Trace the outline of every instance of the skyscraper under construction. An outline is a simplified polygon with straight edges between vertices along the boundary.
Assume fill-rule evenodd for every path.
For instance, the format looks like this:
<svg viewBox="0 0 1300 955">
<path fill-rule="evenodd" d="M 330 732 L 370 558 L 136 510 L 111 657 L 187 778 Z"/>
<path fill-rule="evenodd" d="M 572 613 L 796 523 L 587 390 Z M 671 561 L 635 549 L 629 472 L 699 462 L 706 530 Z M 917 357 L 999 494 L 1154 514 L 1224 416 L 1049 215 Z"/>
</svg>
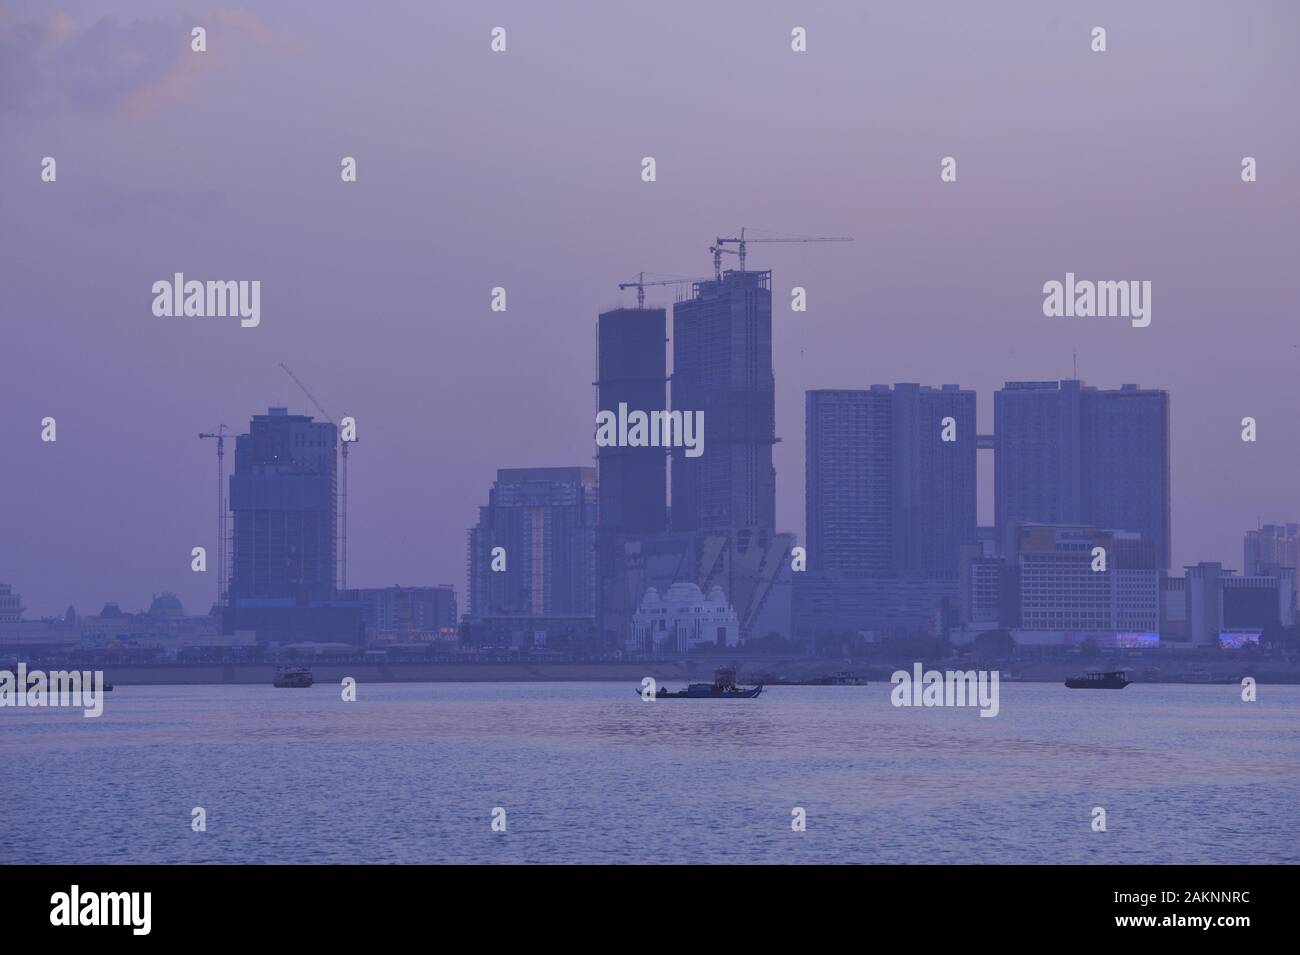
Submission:
<svg viewBox="0 0 1300 955">
<path fill-rule="evenodd" d="M 775 393 L 772 354 L 770 272 L 735 270 L 692 284 L 692 296 L 673 305 L 671 407 L 674 412 L 703 412 L 702 454 L 692 457 L 681 447 L 671 449 L 671 507 L 664 508 L 664 453 L 663 448 L 599 449 L 601 517 L 599 614 L 603 639 L 621 648 L 634 611 L 651 588 L 664 593 L 675 583 L 690 582 L 706 593 L 719 586 L 738 614 L 741 635 L 784 633 L 789 627 L 789 557 L 793 536 L 775 533 L 775 474 L 771 449 L 775 441 Z M 663 311 L 640 308 L 603 313 L 599 321 L 598 410 L 614 411 L 622 400 L 633 410 L 648 412 L 665 408 Z"/>
<path fill-rule="evenodd" d="M 667 450 L 661 447 L 623 447 L 610 445 L 597 448 L 599 487 L 597 550 L 597 614 L 599 631 L 610 644 L 622 644 L 639 594 L 629 593 L 622 570 L 623 555 L 632 537 L 663 534 L 667 526 Z M 617 308 L 597 316 L 597 411 L 617 411 L 620 405 L 647 413 L 668 408 L 666 356 L 667 320 L 664 308 Z"/>
<path fill-rule="evenodd" d="M 772 533 L 775 528 L 775 471 L 772 460 L 775 438 L 775 386 L 772 356 L 772 309 L 769 271 L 726 271 L 717 279 L 695 283 L 693 297 L 674 304 L 672 398 L 673 410 L 704 412 L 705 454 L 691 458 L 679 447 L 672 451 L 672 528 L 677 531 L 703 531 L 745 528 Z"/>
<path fill-rule="evenodd" d="M 252 417 L 249 433 L 236 437 L 235 468 L 230 480 L 230 501 L 234 519 L 232 597 L 248 599 L 328 600 L 335 597 L 337 488 L 337 427 L 332 423 L 290 413 L 283 407 L 271 407 L 266 414 Z"/>
<path fill-rule="evenodd" d="M 629 308 L 608 311 L 598 316 L 598 373 L 597 390 L 598 411 L 616 412 L 622 403 L 630 410 L 646 412 L 667 410 L 666 335 L 666 311 L 661 308 Z M 599 481 L 599 527 L 608 534 L 653 534 L 665 531 L 667 520 L 667 453 L 663 447 L 623 447 L 613 445 L 598 447 Z"/>
<path fill-rule="evenodd" d="M 341 598 L 336 589 L 338 430 L 333 423 L 290 413 L 283 407 L 272 407 L 263 415 L 252 416 L 248 433 L 237 436 L 234 473 L 230 477 L 230 506 L 233 517 L 232 573 L 229 590 L 230 602 L 223 612 L 223 632 L 254 631 L 259 643 L 306 641 L 358 643 L 365 639 L 360 603 Z"/>
</svg>

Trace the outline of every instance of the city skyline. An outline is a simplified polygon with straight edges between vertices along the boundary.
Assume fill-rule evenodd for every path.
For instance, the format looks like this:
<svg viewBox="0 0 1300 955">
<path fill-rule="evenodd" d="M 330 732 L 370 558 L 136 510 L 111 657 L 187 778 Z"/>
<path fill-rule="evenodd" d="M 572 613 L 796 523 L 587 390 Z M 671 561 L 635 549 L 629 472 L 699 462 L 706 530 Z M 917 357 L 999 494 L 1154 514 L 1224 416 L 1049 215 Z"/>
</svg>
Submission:
<svg viewBox="0 0 1300 955">
<path fill-rule="evenodd" d="M 852 546 L 843 534 L 837 535 L 828 547 L 810 550 L 809 568 L 857 577 L 893 578 L 919 575 L 936 580 L 952 576 L 942 555 L 950 550 L 953 554 L 965 543 L 975 543 L 975 535 L 967 534 L 960 516 L 966 509 L 959 503 L 957 515 L 948 516 L 945 504 L 939 505 L 932 516 L 915 525 L 894 526 L 899 519 L 898 510 L 885 501 L 876 501 L 874 487 L 884 480 L 888 498 L 901 494 L 905 497 L 920 495 L 933 502 L 955 494 L 954 501 L 962 501 L 969 490 L 963 486 L 962 472 L 978 470 L 968 462 L 948 476 L 932 475 L 934 451 L 923 451 L 926 446 L 936 449 L 943 447 L 940 436 L 918 425 L 951 411 L 966 438 L 954 443 L 964 448 L 963 457 L 974 454 L 977 430 L 970 429 L 971 411 L 967 404 L 978 404 L 978 395 L 955 384 L 931 385 L 916 383 L 896 383 L 892 385 L 874 384 L 855 389 L 814 389 L 807 392 L 806 427 L 815 424 L 818 431 L 825 431 L 830 421 L 819 421 L 832 409 L 838 408 L 858 415 L 852 420 L 843 417 L 837 422 L 838 430 L 832 430 L 818 443 L 826 443 L 836 434 L 841 441 L 850 430 L 863 441 L 857 446 L 838 444 L 854 461 L 848 467 L 841 461 L 822 462 L 810 447 L 805 465 L 805 475 L 828 467 L 827 478 L 838 492 L 844 491 L 846 476 L 873 475 L 863 489 L 867 496 L 851 495 L 834 504 L 824 517 L 848 518 L 855 524 L 868 529 L 866 550 L 880 552 L 863 563 L 860 555 L 846 564 L 845 557 L 849 552 L 861 552 L 862 548 Z M 319 524 L 313 524 L 307 538 L 319 538 L 318 546 L 329 552 L 320 556 L 309 589 L 313 599 L 328 598 L 358 589 L 356 585 L 344 588 L 338 586 L 338 563 L 343 557 L 338 551 L 338 499 L 334 492 L 338 459 L 343 443 L 337 440 L 338 428 L 335 423 L 316 419 L 310 411 L 295 413 L 282 406 L 271 405 L 266 412 L 251 415 L 248 433 L 229 432 L 236 469 L 226 475 L 226 496 L 227 547 L 231 552 L 227 569 L 231 601 L 245 589 L 243 596 L 277 595 L 292 583 L 282 575 L 278 583 L 268 585 L 264 578 L 255 588 L 239 584 L 239 539 L 250 538 L 242 549 L 252 553 L 252 531 L 239 531 L 239 498 L 252 499 L 269 495 L 280 500 L 285 493 L 302 496 L 309 513 L 315 508 Z M 588 505 L 594 507 L 598 484 L 599 466 L 593 464 L 580 466 L 506 467 L 497 469 L 487 506 L 478 505 L 480 531 L 469 525 L 470 540 L 468 567 L 462 566 L 469 579 L 469 585 L 463 589 L 454 583 L 420 581 L 408 582 L 368 582 L 360 589 L 451 587 L 459 596 L 468 614 L 472 605 L 475 575 L 484 571 L 489 560 L 490 543 L 474 544 L 475 534 L 482 532 L 484 516 L 496 508 L 497 489 L 519 482 L 579 479 L 587 485 Z M 1028 381 L 1008 381 L 994 395 L 995 399 L 1007 394 L 1040 391 L 1046 386 L 1074 386 L 1074 395 L 1093 393 L 1101 399 L 1116 397 L 1153 395 L 1160 398 L 1162 406 L 1167 410 L 1169 395 L 1131 383 L 1115 389 L 1101 389 L 1077 379 L 1064 379 L 1058 382 Z M 301 469 L 301 462 L 295 459 L 279 461 L 280 452 L 287 452 L 293 442 L 311 444 L 314 436 L 319 436 L 320 444 L 330 444 L 330 460 L 320 452 L 301 450 L 294 453 L 311 458 L 311 474 L 321 473 L 320 479 L 304 474 L 291 480 L 326 481 L 321 487 L 308 486 L 302 491 L 272 490 L 283 477 Z M 1021 513 L 1007 519 L 1025 524 L 1063 527 L 1080 526 L 1079 515 L 1086 512 L 1076 499 L 1073 510 L 1053 504 L 1053 513 L 1033 514 Z M 1238 553 L 1242 560 L 1219 561 L 1224 567 L 1248 573 L 1252 559 L 1240 550 L 1262 531 L 1248 527 L 1239 532 Z M 996 431 L 987 435 L 979 434 L 979 447 L 992 438 L 994 462 L 992 470 L 996 471 L 1002 437 Z M 1139 534 L 1122 521 L 1092 521 L 1096 528 Z M 938 498 L 922 490 L 923 484 L 938 480 L 946 486 L 955 480 L 956 484 Z M 1076 464 L 1086 473 L 1097 470 L 1092 455 L 1075 451 Z M 591 546 L 581 548 L 597 554 L 598 524 L 593 511 L 589 520 Z M 664 527 L 638 536 L 644 537 L 659 535 L 666 540 L 689 531 Z M 994 481 L 984 479 L 977 473 L 976 482 L 980 496 L 991 490 L 1000 501 Z M 993 532 L 995 541 L 1001 541 L 1001 528 L 997 523 L 980 521 L 972 528 Z M 1271 531 L 1297 527 L 1294 522 L 1263 521 L 1258 525 Z M 1216 558 L 1202 556 L 1181 565 L 1169 566 L 1168 571 L 1177 575 L 1182 569 Z M 161 596 L 175 597 L 176 591 L 165 586 L 150 593 L 150 602 Z M 600 317 L 636 315 L 637 309 L 624 309 L 604 314 Z M 198 545 L 206 548 L 214 561 L 219 551 L 214 542 Z M 897 472 L 901 465 L 894 460 L 901 452 L 908 461 L 902 476 Z M 327 510 L 320 510 L 322 495 L 333 496 L 333 504 Z M 800 535 L 798 543 L 811 548 L 815 541 Z M 257 475 L 268 475 L 264 491 L 257 483 Z M 937 402 L 923 412 L 921 401 Z M 1168 538 L 1169 526 L 1156 524 Z M 598 589 L 593 587 L 591 599 L 594 608 Z M 818 566 L 830 556 L 833 563 L 824 567 Z M 110 598 L 104 602 L 121 605 L 125 602 Z M 900 480 L 905 487 L 916 486 L 916 490 L 900 490 Z M 290 512 L 281 512 L 280 519 L 290 518 Z M 895 402 L 907 411 L 894 411 Z M 32 610 L 24 597 L 24 611 Z M 1162 543 L 1153 541 L 1157 554 Z M 592 571 L 599 558 L 593 555 Z M 903 527 L 911 527 L 912 533 L 903 532 Z M 1157 455 L 1163 457 L 1164 452 L 1156 448 Z M 1018 487 L 1012 494 L 1022 496 Z M 900 537 L 907 540 L 901 545 L 897 542 Z M 21 596 L 21 586 L 13 588 Z M 894 422 L 895 416 L 901 416 L 901 422 Z M 1024 453 L 1016 451 L 1017 461 Z M 1076 487 L 1075 498 L 1081 498 Z M 59 616 L 55 613 L 37 616 Z M 483 570 L 474 570 L 479 563 Z M 510 612 L 522 612 L 520 607 Z"/>
<path fill-rule="evenodd" d="M 66 29 L 164 66 L 135 74 L 103 61 L 91 87 L 54 72 L 56 23 L 38 4 L 10 4 L 0 30 L 7 80 L 0 88 L 3 292 L 10 364 L 0 384 L 0 495 L 7 522 L 0 571 L 35 616 L 100 606 L 147 607 L 151 594 L 171 589 L 192 609 L 207 608 L 216 587 L 188 566 L 192 546 L 212 546 L 212 446 L 192 436 L 279 404 L 316 414 L 276 363 L 293 365 L 332 412 L 357 416 L 360 441 L 350 464 L 349 578 L 362 586 L 462 582 L 464 534 L 497 468 L 595 465 L 590 439 L 595 315 L 635 296 L 616 287 L 644 269 L 675 276 L 707 273 L 709 242 L 744 225 L 855 236 L 854 244 L 751 249 L 751 268 L 773 270 L 777 529 L 803 537 L 803 392 L 864 388 L 875 382 L 954 382 L 979 394 L 977 429 L 992 431 L 992 393 L 1006 381 L 1073 378 L 1108 389 L 1130 382 L 1170 392 L 1173 568 L 1204 559 L 1239 567 L 1241 533 L 1259 523 L 1291 522 L 1300 423 L 1287 413 L 1295 345 L 1286 275 L 1297 248 L 1297 127 L 1281 121 L 1300 91 L 1286 51 L 1293 7 L 1098 6 L 1113 41 L 1103 77 L 1083 40 L 1091 19 L 1026 3 L 994 11 L 882 9 L 809 12 L 810 55 L 788 56 L 789 10 L 777 4 L 695 11 L 688 36 L 661 14 L 639 18 L 596 9 L 562 25 L 526 5 L 504 6 L 512 53 L 497 59 L 466 40 L 491 26 L 472 11 L 444 9 L 426 32 L 419 6 L 382 8 L 364 21 L 291 3 L 255 17 L 212 16 L 210 58 L 199 66 L 166 53 L 192 25 L 160 3 L 144 2 L 113 18 L 91 3 L 68 3 Z M 1066 274 L 1151 280 L 1158 302 L 1151 325 L 1042 316 L 1042 284 Z M 153 316 L 151 283 L 176 274 L 261 280 L 261 324 Z M 992 471 L 981 461 L 979 524 L 992 524 Z M 360 75 L 394 94 L 384 109 L 355 91 Z M 1241 156 L 1259 157 L 1259 182 L 1239 181 Z M 339 182 L 339 159 L 357 155 L 358 183 Z M 718 72 L 742 71 L 745 90 L 716 88 Z M 48 38 L 18 46 L 14 30 L 36 23 Z M 939 160 L 958 157 L 958 181 L 940 183 Z M 809 312 L 791 313 L 789 290 L 807 288 Z M 1259 419 L 1259 442 L 1240 441 L 1241 418 Z M 658 181 L 640 182 L 639 160 L 657 156 Z M 58 182 L 40 182 L 40 159 L 58 158 Z M 40 442 L 40 420 L 58 418 L 58 443 Z M 509 311 L 492 313 L 489 292 L 508 288 Z"/>
<path fill-rule="evenodd" d="M 228 473 L 225 480 L 229 483 L 227 501 L 227 513 L 228 529 L 227 546 L 232 552 L 229 566 L 232 597 L 237 586 L 234 568 L 236 561 L 233 553 L 238 549 L 237 540 L 240 536 L 236 514 L 237 506 L 234 502 L 239 493 L 235 489 L 239 482 L 247 487 L 247 477 L 237 482 L 240 460 L 250 460 L 253 454 L 253 432 L 258 429 L 259 423 L 272 426 L 277 420 L 305 424 L 307 432 L 313 432 L 321 429 L 336 436 L 338 431 L 336 423 L 317 420 L 311 411 L 289 412 L 286 406 L 272 406 L 265 413 L 252 415 L 250 432 L 243 435 L 231 430 L 228 434 L 232 441 L 232 457 L 235 461 L 236 473 Z M 912 405 L 921 397 L 928 395 L 938 398 L 950 395 L 954 399 L 963 396 L 970 396 L 978 407 L 978 395 L 955 384 L 935 385 L 908 383 L 896 383 L 892 385 L 872 384 L 853 389 L 813 389 L 806 392 L 808 399 L 832 397 L 839 398 L 846 396 L 882 397 L 891 403 L 900 388 L 911 397 L 907 401 Z M 1074 385 L 1076 395 L 1081 391 L 1086 396 L 1090 391 L 1102 398 L 1111 397 L 1121 397 L 1131 394 L 1137 397 L 1150 394 L 1160 396 L 1167 419 L 1169 400 L 1169 395 L 1156 389 L 1149 389 L 1136 384 L 1128 384 L 1112 389 L 1102 389 L 1078 379 L 1063 379 L 1059 381 L 1041 381 L 1021 380 L 1004 382 L 1004 388 L 996 390 L 993 396 L 995 404 L 1003 395 L 1020 391 L 1039 391 L 1045 386 Z M 497 468 L 497 481 L 506 473 L 538 471 L 573 472 L 580 471 L 589 472 L 594 485 L 599 468 L 594 465 L 573 467 L 553 466 L 517 468 L 513 467 Z M 1030 522 L 1066 525 L 1078 524 L 1080 509 L 1076 501 L 1074 512 L 1064 507 L 1059 514 L 1044 514 L 1037 517 L 1029 517 Z M 1169 571 L 1177 573 L 1185 566 L 1193 566 L 1205 560 L 1219 560 L 1225 567 L 1245 571 L 1248 560 L 1224 560 L 1218 557 L 1198 556 L 1184 564 L 1170 566 Z M 449 586 L 454 588 L 464 602 L 467 611 L 472 602 L 472 587 L 462 589 L 455 584 L 436 583 L 424 580 L 416 580 L 404 585 L 410 587 Z M 338 551 L 337 528 L 337 498 L 334 508 L 326 522 L 331 527 L 323 539 L 333 545 L 332 550 Z M 998 498 L 996 480 L 985 480 L 981 474 L 976 479 L 980 498 L 992 491 L 996 505 Z M 894 569 L 871 571 L 869 575 L 889 577 L 898 575 L 897 568 L 910 566 L 907 562 L 888 561 L 886 565 Z M 958 414 L 963 433 L 969 433 L 970 410 L 954 404 L 950 410 Z M 898 437 L 896 433 L 893 440 L 894 448 L 892 452 L 887 448 L 883 460 L 871 462 L 873 467 L 883 466 L 887 473 L 891 467 L 891 454 L 896 454 Z M 1122 521 L 1103 521 L 1093 521 L 1094 526 L 1122 530 L 1132 530 Z M 611 312 L 602 313 L 600 318 L 623 317 L 636 314 L 639 309 L 617 309 Z M 952 529 L 947 527 L 948 521 L 941 519 L 927 533 L 932 534 L 936 532 L 952 536 Z M 999 526 L 996 522 L 997 507 L 994 506 L 994 520 L 977 522 L 979 527 L 995 531 L 1000 539 Z M 160 595 L 174 596 L 176 591 L 170 587 L 164 586 L 150 592 L 150 601 L 154 600 Z M 1087 460 L 1087 454 L 1075 454 L 1083 460 L 1085 470 L 1096 471 L 1095 463 Z M 886 528 L 886 545 L 894 546 L 888 543 L 899 536 L 899 529 L 890 530 Z M 381 587 L 404 586 L 393 582 L 368 582 L 367 587 Z M 333 558 L 335 571 L 332 577 L 337 582 L 337 567 L 342 555 L 336 552 Z M 337 461 L 330 465 L 329 483 L 333 483 L 336 478 L 332 472 L 337 471 Z M 927 475 L 925 467 L 916 472 L 913 464 L 914 481 Z M 816 552 L 810 562 L 814 569 L 823 556 Z M 198 546 L 208 547 L 212 555 L 219 553 L 219 548 L 205 543 Z M 801 534 L 798 542 L 807 547 L 813 542 Z M 994 460 L 993 470 L 996 476 L 999 452 L 995 451 L 992 456 Z M 332 447 L 336 458 L 343 444 L 337 441 Z M 125 602 L 109 597 L 104 603 L 122 604 Z M 991 436 L 996 444 L 1000 439 L 995 428 Z M 1260 521 L 1260 527 L 1272 525 L 1273 520 Z M 653 308 L 645 310 L 651 313 L 661 313 L 666 310 Z M 917 544 L 915 540 L 911 546 L 934 547 L 939 545 Z M 1162 525 L 1166 540 L 1170 529 L 1168 525 Z M 946 548 L 958 542 L 954 540 L 942 546 Z M 812 465 L 811 461 L 805 461 L 805 471 Z M 973 452 L 966 440 L 960 443 Z M 807 431 L 805 430 L 803 443 L 807 446 Z M 76 602 L 74 598 L 68 602 L 70 606 L 75 606 Z M 1253 533 L 1248 527 L 1241 535 Z M 922 571 L 925 576 L 932 576 L 931 571 Z M 598 461 L 600 456 L 593 454 L 593 461 Z M 58 612 L 39 616 L 57 616 Z M 24 606 L 25 611 L 32 611 L 31 606 Z M 916 412 L 912 411 L 909 418 L 915 418 Z M 667 308 L 667 314 L 672 315 L 672 308 Z M 644 337 L 644 328 L 637 334 Z M 669 381 L 667 391 L 671 391 L 671 381 Z M 988 470 L 981 465 L 980 472 Z M 811 421 L 811 408 L 807 414 Z M 920 570 L 920 565 L 915 565 L 915 570 Z M 478 509 L 481 513 L 484 508 L 480 505 Z M 1079 496 L 1077 487 L 1074 495 Z M 924 534 L 917 541 L 926 538 Z M 752 275 L 767 273 L 748 273 Z M 472 578 L 474 570 L 469 571 Z M 1023 514 L 1018 520 L 1025 519 Z M 671 511 L 671 502 L 667 510 Z M 22 588 L 16 588 L 20 594 Z M 288 441 L 287 436 L 281 440 Z M 1288 522 L 1281 521 L 1282 526 Z M 202 607 L 194 607 L 194 611 Z M 671 339 L 668 343 L 671 349 Z M 805 524 L 805 528 L 812 525 Z"/>
</svg>

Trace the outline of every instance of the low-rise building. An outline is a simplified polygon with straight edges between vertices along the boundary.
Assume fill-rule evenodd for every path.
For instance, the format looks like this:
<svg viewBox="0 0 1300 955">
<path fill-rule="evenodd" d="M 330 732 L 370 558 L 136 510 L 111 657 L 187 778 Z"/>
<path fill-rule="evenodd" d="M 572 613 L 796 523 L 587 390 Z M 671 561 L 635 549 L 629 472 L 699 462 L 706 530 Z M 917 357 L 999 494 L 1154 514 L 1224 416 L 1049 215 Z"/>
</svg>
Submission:
<svg viewBox="0 0 1300 955">
<path fill-rule="evenodd" d="M 458 630 L 457 600 L 454 588 L 448 584 L 439 586 L 364 588 L 341 592 L 340 597 L 360 603 L 369 642 L 456 639 Z"/>
<path fill-rule="evenodd" d="M 1165 601 L 1167 606 L 1175 604 L 1180 593 L 1182 597 L 1182 613 L 1172 617 L 1161 633 L 1166 642 L 1183 643 L 1195 647 L 1239 646 L 1247 642 L 1257 642 L 1264 628 L 1271 624 L 1294 625 L 1296 618 L 1296 571 L 1282 567 L 1276 575 L 1240 575 L 1216 562 L 1202 562 L 1187 566 L 1180 583 L 1175 579 L 1166 582 Z"/>
<path fill-rule="evenodd" d="M 630 653 L 685 653 L 701 647 L 735 647 L 740 641 L 738 615 L 719 586 L 714 586 L 706 597 L 693 582 L 673 583 L 662 597 L 654 588 L 648 589 L 633 616 L 632 633 L 626 647 Z"/>
<path fill-rule="evenodd" d="M 920 631 L 937 634 L 956 621 L 960 592 L 958 581 L 917 576 L 890 578 L 851 577 L 808 570 L 794 575 L 794 632 L 796 639 L 810 644 L 825 635 L 862 637 L 870 641 L 891 636 L 901 636 Z"/>
<path fill-rule="evenodd" d="M 962 562 L 963 626 L 950 634 L 955 642 L 967 642 L 993 625 L 1013 631 L 1018 643 L 1029 645 L 1069 645 L 1089 642 L 1101 646 L 1154 646 L 1159 644 L 1162 589 L 1156 546 L 1137 533 L 1084 526 L 1013 522 L 1006 527 L 1000 556 L 995 557 L 982 550 L 971 549 Z M 994 599 L 999 602 L 995 618 L 990 616 Z"/>
</svg>

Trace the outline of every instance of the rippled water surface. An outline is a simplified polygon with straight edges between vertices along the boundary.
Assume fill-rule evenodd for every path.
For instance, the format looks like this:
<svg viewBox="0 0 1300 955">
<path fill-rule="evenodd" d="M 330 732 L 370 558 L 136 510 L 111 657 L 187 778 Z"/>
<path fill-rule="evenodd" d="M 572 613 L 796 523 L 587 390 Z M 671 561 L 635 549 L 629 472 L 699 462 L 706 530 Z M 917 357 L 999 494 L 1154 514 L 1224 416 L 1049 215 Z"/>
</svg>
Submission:
<svg viewBox="0 0 1300 955">
<path fill-rule="evenodd" d="M 357 703 L 342 703 L 337 685 L 282 691 L 266 686 L 120 687 L 108 696 L 103 717 L 85 720 L 78 710 L 0 709 L 0 817 L 8 862 L 1009 862 L 1141 862 L 1244 863 L 1300 861 L 1300 687 L 1263 686 L 1257 703 L 1242 703 L 1239 686 L 1131 686 L 1122 691 L 1074 691 L 1048 684 L 1002 684 L 1000 715 L 982 719 L 975 709 L 893 708 L 888 687 L 770 687 L 757 701 L 640 701 L 625 683 L 361 685 Z M 207 809 L 207 832 L 191 832 L 191 809 Z M 490 830 L 492 807 L 506 809 L 507 833 Z M 1094 806 L 1107 811 L 1107 832 L 1090 831 Z M 791 809 L 806 809 L 807 832 L 791 831 Z"/>
</svg>

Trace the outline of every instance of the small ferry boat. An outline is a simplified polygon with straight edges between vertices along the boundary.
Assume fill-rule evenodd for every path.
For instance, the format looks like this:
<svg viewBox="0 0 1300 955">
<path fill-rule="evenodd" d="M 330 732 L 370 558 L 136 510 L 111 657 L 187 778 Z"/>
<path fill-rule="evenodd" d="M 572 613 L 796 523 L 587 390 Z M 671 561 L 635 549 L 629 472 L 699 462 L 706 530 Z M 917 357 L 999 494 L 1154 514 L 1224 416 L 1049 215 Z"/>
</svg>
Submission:
<svg viewBox="0 0 1300 955">
<path fill-rule="evenodd" d="M 869 682 L 864 678 L 858 677 L 854 671 L 845 670 L 829 675 L 800 679 L 780 677 L 769 671 L 760 674 L 756 679 L 765 686 L 866 686 Z"/>
<path fill-rule="evenodd" d="M 758 697 L 764 687 L 761 681 L 757 686 L 750 688 L 736 686 L 736 669 L 723 667 L 715 670 L 713 683 L 691 683 L 686 689 L 676 692 L 661 690 L 655 692 L 655 699 L 749 699 Z M 643 691 L 638 687 L 636 691 L 639 696 Z"/>
<path fill-rule="evenodd" d="M 845 670 L 836 672 L 830 675 L 820 676 L 802 680 L 777 681 L 783 685 L 800 686 L 862 686 L 867 685 L 867 680 L 858 677 L 854 671 Z"/>
<path fill-rule="evenodd" d="M 1115 671 L 1088 671 L 1084 677 L 1070 677 L 1065 680 L 1066 688 L 1101 689 L 1122 689 L 1129 684 L 1125 670 Z"/>
<path fill-rule="evenodd" d="M 33 689 L 37 679 L 35 675 L 29 674 L 27 680 L 27 691 L 29 692 Z M 113 691 L 114 687 L 111 682 L 104 682 L 101 688 L 103 692 Z M 87 689 L 89 689 L 91 685 L 87 684 Z"/>
<path fill-rule="evenodd" d="M 313 686 L 313 676 L 310 668 L 297 666 L 299 667 L 278 667 L 272 686 L 279 688 L 307 688 Z"/>
<path fill-rule="evenodd" d="M 1184 673 L 1174 681 L 1189 684 L 1207 685 L 1214 684 L 1220 685 L 1238 683 L 1239 679 L 1225 673 L 1211 673 L 1207 671 L 1198 669 L 1188 673 Z"/>
<path fill-rule="evenodd" d="M 853 670 L 838 671 L 828 677 L 820 678 L 816 681 L 817 685 L 848 686 L 860 686 L 867 685 L 867 681 L 863 678 L 859 678 Z"/>
</svg>

